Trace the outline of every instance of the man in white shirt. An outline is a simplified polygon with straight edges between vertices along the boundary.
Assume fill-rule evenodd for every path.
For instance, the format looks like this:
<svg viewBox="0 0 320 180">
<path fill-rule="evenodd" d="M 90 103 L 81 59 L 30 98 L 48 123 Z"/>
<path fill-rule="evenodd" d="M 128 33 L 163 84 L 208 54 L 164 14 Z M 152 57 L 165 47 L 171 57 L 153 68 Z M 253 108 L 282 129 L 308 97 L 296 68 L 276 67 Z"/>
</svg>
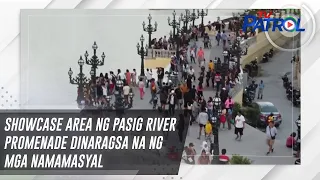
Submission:
<svg viewBox="0 0 320 180">
<path fill-rule="evenodd" d="M 189 74 L 192 78 L 193 76 L 193 78 L 195 82 L 195 77 L 194 72 L 195 72 L 192 66 L 190 66 L 188 72 L 188 76 Z"/>
<path fill-rule="evenodd" d="M 191 63 L 194 63 L 195 65 L 195 55 L 196 57 L 195 53 L 195 49 L 193 48 L 191 48 L 190 51 L 190 59 Z"/>
<path fill-rule="evenodd" d="M 128 84 L 124 84 L 126 85 L 123 87 L 123 93 L 126 104 L 128 104 L 129 100 L 128 98 L 129 96 L 130 90 L 130 86 Z"/>
<path fill-rule="evenodd" d="M 146 75 L 147 79 L 146 88 L 150 87 L 149 86 L 149 84 L 152 78 L 152 70 L 150 69 L 151 70 L 147 69 Z"/>
<path fill-rule="evenodd" d="M 234 139 L 238 140 L 239 139 L 240 141 L 243 134 L 243 130 L 245 126 L 245 119 L 243 115 L 242 115 L 240 111 L 239 111 L 236 117 L 235 118 L 235 130 L 236 138 Z"/>
<path fill-rule="evenodd" d="M 266 127 L 267 143 L 269 147 L 269 149 L 266 155 L 268 155 L 275 150 L 274 149 L 273 147 L 275 139 L 277 134 L 277 130 L 275 126 L 274 128 L 274 122 L 272 121 L 270 121 L 268 126 Z"/>
</svg>

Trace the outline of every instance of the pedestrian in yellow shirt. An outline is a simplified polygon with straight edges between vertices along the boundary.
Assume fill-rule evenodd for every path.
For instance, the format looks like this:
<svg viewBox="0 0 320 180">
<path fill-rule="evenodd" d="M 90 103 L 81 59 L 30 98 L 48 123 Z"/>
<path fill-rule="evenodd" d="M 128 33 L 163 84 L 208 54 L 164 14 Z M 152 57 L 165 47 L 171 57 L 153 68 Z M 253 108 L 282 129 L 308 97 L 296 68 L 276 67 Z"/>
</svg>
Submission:
<svg viewBox="0 0 320 180">
<path fill-rule="evenodd" d="M 208 64 L 209 69 L 212 71 L 214 71 L 214 64 L 212 60 L 210 60 L 210 62 Z"/>
</svg>

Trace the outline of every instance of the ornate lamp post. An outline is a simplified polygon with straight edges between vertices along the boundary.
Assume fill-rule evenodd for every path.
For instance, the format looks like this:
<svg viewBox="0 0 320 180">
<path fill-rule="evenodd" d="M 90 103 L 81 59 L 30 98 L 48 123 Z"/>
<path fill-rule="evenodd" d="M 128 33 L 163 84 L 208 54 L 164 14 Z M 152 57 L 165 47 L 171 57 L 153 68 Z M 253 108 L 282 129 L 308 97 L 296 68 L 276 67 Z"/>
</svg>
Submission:
<svg viewBox="0 0 320 180">
<path fill-rule="evenodd" d="M 213 117 L 214 122 L 213 120 L 214 125 L 213 132 L 214 139 L 213 146 L 213 163 L 214 161 L 216 165 L 217 164 L 219 163 L 219 157 L 218 159 L 219 153 L 219 127 L 220 125 L 219 118 L 221 114 L 221 100 L 217 93 L 216 96 L 213 101 L 214 105 L 215 113 L 214 111 L 215 117 L 214 119 Z"/>
<path fill-rule="evenodd" d="M 188 23 L 192 21 L 190 14 L 190 11 L 189 10 L 185 10 L 185 14 L 181 13 L 181 21 L 183 21 L 183 28 L 184 32 L 187 32 L 188 27 Z"/>
<path fill-rule="evenodd" d="M 241 37 L 238 36 L 236 39 L 235 44 L 234 51 L 237 58 L 237 67 L 238 71 L 239 71 L 241 63 L 240 65 L 240 62 L 242 50 L 240 45 Z"/>
<path fill-rule="evenodd" d="M 235 28 L 236 32 L 236 35 L 237 37 L 240 36 L 239 30 L 240 32 L 242 18 L 239 12 L 238 14 L 233 13 L 233 16 L 236 21 L 237 19 L 237 23 Z"/>
<path fill-rule="evenodd" d="M 137 54 L 140 55 L 141 59 L 141 66 L 140 77 L 138 78 L 145 78 L 144 67 L 144 57 L 148 55 L 148 48 L 147 44 L 145 48 L 144 45 L 144 40 L 145 40 L 142 34 L 140 38 L 141 46 L 140 46 L 139 42 L 136 47 L 137 47 Z"/>
<path fill-rule="evenodd" d="M 78 59 L 78 64 L 80 68 L 80 71 L 75 78 L 72 77 L 73 73 L 73 72 L 70 66 L 68 73 L 70 84 L 77 85 L 78 85 L 78 94 L 77 101 L 79 105 L 83 99 L 84 101 L 84 85 L 88 83 L 89 81 L 83 72 L 84 59 L 83 61 L 82 57 L 81 55 L 79 61 Z"/>
<path fill-rule="evenodd" d="M 152 17 L 151 14 L 149 14 L 148 19 L 148 23 L 147 28 L 145 22 L 142 23 L 143 27 L 143 31 L 147 32 L 149 36 L 149 48 L 151 48 L 151 44 L 152 46 L 151 41 L 152 41 L 151 36 L 152 33 L 157 31 L 157 25 L 158 25 L 156 21 L 153 28 L 153 26 L 151 24 Z"/>
<path fill-rule="evenodd" d="M 223 51 L 224 63 L 223 61 L 222 68 L 222 72 L 223 70 L 222 77 L 222 87 L 225 87 L 225 79 L 226 81 L 225 77 L 227 76 L 229 68 L 228 55 L 229 54 L 228 51 L 224 50 L 226 51 Z"/>
<path fill-rule="evenodd" d="M 168 17 L 168 25 L 172 27 L 173 29 L 173 36 L 175 39 L 176 34 L 176 30 L 177 28 L 180 24 L 180 21 L 179 23 L 180 20 L 176 20 L 176 14 L 175 9 L 172 14 L 173 15 L 173 19 L 174 20 L 170 21 L 170 17 Z"/>
<path fill-rule="evenodd" d="M 181 28 L 180 30 L 180 26 L 181 25 L 177 26 L 177 33 L 175 39 L 176 37 L 175 41 L 176 39 L 176 57 L 179 62 L 180 54 L 180 33 L 184 32 L 182 30 Z"/>
<path fill-rule="evenodd" d="M 104 64 L 104 62 L 105 56 L 104 51 L 101 56 L 102 59 L 100 60 L 96 54 L 96 49 L 97 51 L 98 47 L 95 41 L 94 44 L 92 46 L 93 52 L 93 56 L 90 58 L 88 58 L 89 55 L 87 51 L 86 51 L 84 55 L 85 59 L 85 63 L 88 65 L 91 65 L 91 70 L 90 72 L 91 78 L 95 83 L 95 79 L 97 75 L 96 71 L 98 67 L 99 66 L 103 66 Z"/>
<path fill-rule="evenodd" d="M 196 13 L 195 9 L 193 9 L 193 11 L 190 15 L 190 17 L 192 21 L 192 25 L 194 28 L 195 24 L 195 20 L 198 19 L 199 19 L 199 17 Z"/>
<path fill-rule="evenodd" d="M 219 23 L 219 31 L 222 32 L 222 22 L 219 16 L 217 18 L 217 23 Z"/>
<path fill-rule="evenodd" d="M 208 14 L 208 10 L 207 8 L 204 12 L 203 8 L 200 12 L 200 10 L 198 10 L 198 16 L 202 17 L 201 18 L 201 24 L 204 25 L 204 16 L 207 16 Z"/>
</svg>

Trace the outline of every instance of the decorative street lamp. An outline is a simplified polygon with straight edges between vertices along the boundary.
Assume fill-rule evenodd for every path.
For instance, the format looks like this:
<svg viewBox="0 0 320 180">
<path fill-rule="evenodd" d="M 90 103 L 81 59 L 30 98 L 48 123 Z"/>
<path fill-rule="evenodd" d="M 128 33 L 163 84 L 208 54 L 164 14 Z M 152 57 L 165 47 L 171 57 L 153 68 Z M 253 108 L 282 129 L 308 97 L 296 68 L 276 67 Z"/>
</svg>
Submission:
<svg viewBox="0 0 320 180">
<path fill-rule="evenodd" d="M 234 49 L 235 55 L 237 58 L 237 68 L 239 72 L 240 69 L 240 64 L 241 66 L 240 62 L 242 50 L 240 45 L 241 37 L 237 36 L 239 37 L 236 38 L 235 45 Z"/>
<path fill-rule="evenodd" d="M 233 16 L 236 21 L 237 19 L 236 28 L 235 26 L 236 34 L 237 37 L 240 36 L 239 30 L 240 32 L 242 18 L 239 12 L 238 14 L 233 13 Z"/>
<path fill-rule="evenodd" d="M 223 51 L 224 61 L 222 65 L 222 73 L 223 71 L 222 76 L 222 87 L 225 87 L 225 83 L 226 79 L 225 79 L 228 73 L 229 68 L 228 55 L 229 55 L 228 51 L 224 50 L 226 51 Z"/>
<path fill-rule="evenodd" d="M 208 14 L 208 10 L 207 8 L 205 12 L 203 9 L 200 11 L 198 9 L 198 16 L 202 17 L 201 18 L 201 24 L 204 25 L 204 16 L 207 16 Z"/>
<path fill-rule="evenodd" d="M 144 45 L 144 40 L 145 40 L 142 34 L 140 38 L 141 46 L 140 46 L 139 42 L 136 47 L 137 47 L 137 52 L 139 56 L 140 54 L 141 60 L 141 68 L 139 80 L 141 78 L 145 78 L 144 67 L 144 57 L 148 55 L 148 48 L 147 44 L 145 48 Z"/>
<path fill-rule="evenodd" d="M 82 57 L 81 55 L 79 61 L 78 59 L 78 64 L 80 68 L 80 71 L 75 78 L 72 77 L 73 73 L 73 72 L 70 66 L 68 73 L 70 84 L 78 85 L 78 94 L 77 101 L 79 105 L 83 99 L 84 101 L 84 87 L 89 81 L 83 72 L 84 59 L 83 61 Z"/>
<path fill-rule="evenodd" d="M 173 29 L 173 36 L 175 39 L 176 34 L 176 30 L 178 27 L 179 25 L 180 27 L 180 19 L 178 20 L 176 20 L 176 14 L 175 9 L 172 14 L 173 15 L 173 19 L 170 23 L 170 17 L 168 17 L 168 25 L 172 27 Z"/>
<path fill-rule="evenodd" d="M 199 17 L 196 13 L 195 9 L 193 9 L 193 11 L 190 15 L 190 17 L 192 21 L 192 25 L 194 28 L 195 24 L 195 20 L 198 19 L 199 19 Z"/>
<path fill-rule="evenodd" d="M 217 22 L 219 25 L 219 31 L 222 32 L 222 22 L 219 16 L 217 18 Z"/>
<path fill-rule="evenodd" d="M 151 23 L 152 17 L 150 13 L 148 17 L 148 22 L 149 22 L 147 26 L 147 28 L 145 23 L 144 20 L 142 24 L 143 26 L 143 31 L 147 32 L 149 36 L 149 48 L 151 48 L 151 44 L 152 46 L 151 41 L 152 41 L 151 36 L 152 33 L 157 31 L 157 27 L 158 25 L 156 21 L 153 28 L 152 24 L 151 26 Z"/>
<path fill-rule="evenodd" d="M 222 111 L 221 110 L 221 100 L 217 93 L 216 92 L 216 96 L 213 100 L 215 112 L 214 111 L 215 116 L 216 117 L 212 119 L 215 121 L 211 122 L 214 124 L 213 133 L 214 138 L 213 147 L 213 164 L 219 164 L 219 157 L 218 159 L 219 153 L 219 128 L 220 124 L 219 119 L 220 116 Z"/>
<path fill-rule="evenodd" d="M 177 27 L 176 31 L 177 30 L 176 34 L 177 32 L 175 39 L 176 37 L 175 41 L 176 39 L 176 57 L 178 62 L 179 62 L 180 54 L 180 33 L 184 32 L 183 31 L 180 27 L 180 23 L 179 25 Z M 180 22 L 180 20 L 178 21 Z"/>
<path fill-rule="evenodd" d="M 224 60 L 224 62 L 227 62 L 229 53 L 228 52 L 227 50 L 224 50 L 222 54 L 223 54 Z"/>
<path fill-rule="evenodd" d="M 88 58 L 89 55 L 87 51 L 86 51 L 84 55 L 85 58 L 85 62 L 87 65 L 91 65 L 91 72 L 90 70 L 91 79 L 92 79 L 94 83 L 97 75 L 96 69 L 97 71 L 98 66 L 103 66 L 104 64 L 104 60 L 106 56 L 105 57 L 104 51 L 101 56 L 102 59 L 100 60 L 96 54 L 96 49 L 97 51 L 98 47 L 95 41 L 94 44 L 92 46 L 93 52 L 93 56 L 90 58 Z"/>
<path fill-rule="evenodd" d="M 181 15 L 181 21 L 183 21 L 183 27 L 182 27 L 185 33 L 186 32 L 187 32 L 188 27 L 188 23 L 192 21 L 190 14 L 190 11 L 189 10 L 185 10 L 185 16 L 182 12 Z"/>
</svg>

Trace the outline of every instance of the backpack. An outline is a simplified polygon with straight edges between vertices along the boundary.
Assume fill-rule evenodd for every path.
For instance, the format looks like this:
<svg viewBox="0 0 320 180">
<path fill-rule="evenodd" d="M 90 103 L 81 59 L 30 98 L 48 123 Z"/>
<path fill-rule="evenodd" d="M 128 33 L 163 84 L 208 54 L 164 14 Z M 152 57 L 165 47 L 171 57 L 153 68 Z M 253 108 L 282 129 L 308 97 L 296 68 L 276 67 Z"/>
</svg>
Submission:
<svg viewBox="0 0 320 180">
<path fill-rule="evenodd" d="M 153 93 L 154 92 L 157 92 L 156 85 L 154 85 L 156 84 L 152 85 L 151 89 Z"/>
<path fill-rule="evenodd" d="M 211 134 L 212 132 L 212 127 L 211 123 L 207 123 L 205 126 L 205 133 L 207 134 Z"/>
</svg>

